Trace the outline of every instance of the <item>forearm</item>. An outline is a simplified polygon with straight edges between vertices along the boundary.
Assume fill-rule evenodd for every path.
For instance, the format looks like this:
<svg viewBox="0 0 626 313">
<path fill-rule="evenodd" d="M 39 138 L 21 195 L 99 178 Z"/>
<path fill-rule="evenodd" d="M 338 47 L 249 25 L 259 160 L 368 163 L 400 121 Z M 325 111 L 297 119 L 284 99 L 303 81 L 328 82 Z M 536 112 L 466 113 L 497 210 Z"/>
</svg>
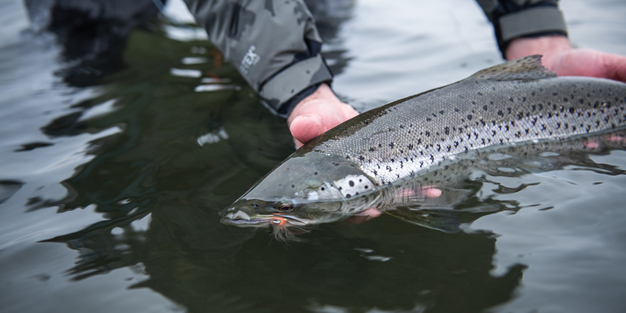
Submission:
<svg viewBox="0 0 626 313">
<path fill-rule="evenodd" d="M 235 66 L 250 85 L 261 97 L 269 107 L 276 111 L 288 100 L 310 87 L 332 79 L 332 75 L 320 55 L 321 41 L 310 13 L 302 1 L 266 1 L 184 0 L 199 24 L 205 28 L 211 41 L 222 53 L 225 59 Z"/>
</svg>

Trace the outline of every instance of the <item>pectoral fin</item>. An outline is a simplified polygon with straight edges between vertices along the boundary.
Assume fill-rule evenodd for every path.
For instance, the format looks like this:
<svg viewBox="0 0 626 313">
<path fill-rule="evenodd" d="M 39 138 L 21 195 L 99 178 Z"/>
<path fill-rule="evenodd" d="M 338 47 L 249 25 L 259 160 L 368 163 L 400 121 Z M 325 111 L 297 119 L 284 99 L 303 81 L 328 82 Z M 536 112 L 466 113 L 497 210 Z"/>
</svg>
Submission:
<svg viewBox="0 0 626 313">
<path fill-rule="evenodd" d="M 470 223 L 486 213 L 491 213 L 498 210 L 491 210 L 455 209 L 455 207 L 470 195 L 473 191 L 466 189 L 440 188 L 441 192 L 440 196 L 436 198 L 425 198 L 418 193 L 408 196 L 406 192 L 397 192 L 398 196 L 395 200 L 391 208 L 386 209 L 385 212 L 391 215 L 413 224 L 449 233 L 456 233 L 461 231 L 460 224 Z"/>
<path fill-rule="evenodd" d="M 460 227 L 461 223 L 457 217 L 457 213 L 451 210 L 439 209 L 426 209 L 418 208 L 416 209 L 404 206 L 400 206 L 392 210 L 386 211 L 386 213 L 413 224 L 449 233 L 456 233 L 462 230 Z"/>
</svg>

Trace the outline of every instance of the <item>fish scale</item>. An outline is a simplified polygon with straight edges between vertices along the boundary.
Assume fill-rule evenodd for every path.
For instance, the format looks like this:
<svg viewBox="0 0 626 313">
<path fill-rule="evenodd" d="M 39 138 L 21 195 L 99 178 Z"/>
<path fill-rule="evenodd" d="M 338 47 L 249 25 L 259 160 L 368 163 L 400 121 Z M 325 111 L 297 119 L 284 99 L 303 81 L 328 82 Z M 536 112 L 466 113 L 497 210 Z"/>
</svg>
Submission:
<svg viewBox="0 0 626 313">
<path fill-rule="evenodd" d="M 562 77 L 557 79 L 555 74 L 546 70 L 540 64 L 539 57 L 522 58 L 517 64 L 509 64 L 506 69 L 515 69 L 524 72 L 517 76 L 515 72 L 504 74 L 496 67 L 482 71 L 460 82 L 423 94 L 404 99 L 365 113 L 367 117 L 360 123 L 334 129 L 314 142 L 311 150 L 319 153 L 340 155 L 353 162 L 380 184 L 388 184 L 400 179 L 417 175 L 424 169 L 432 169 L 433 165 L 440 165 L 450 158 L 495 144 L 509 144 L 535 140 L 558 139 L 601 131 L 623 126 L 626 122 L 625 106 L 626 101 L 624 84 L 612 81 L 577 77 Z"/>
</svg>

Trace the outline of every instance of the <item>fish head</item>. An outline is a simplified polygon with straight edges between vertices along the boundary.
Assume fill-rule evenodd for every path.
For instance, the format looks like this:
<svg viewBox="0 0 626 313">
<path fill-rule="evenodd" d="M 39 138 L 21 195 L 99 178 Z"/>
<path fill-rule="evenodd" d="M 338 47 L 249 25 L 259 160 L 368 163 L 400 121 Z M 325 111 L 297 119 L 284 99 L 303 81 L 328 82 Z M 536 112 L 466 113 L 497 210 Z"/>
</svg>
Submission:
<svg viewBox="0 0 626 313">
<path fill-rule="evenodd" d="M 310 152 L 302 155 L 296 153 L 279 165 L 258 182 L 247 192 L 231 205 L 220 212 L 223 224 L 245 227 L 271 227 L 278 238 L 290 237 L 294 232 L 303 231 L 307 226 L 337 221 L 364 210 L 377 198 L 377 183 L 365 174 L 353 163 L 337 156 Z"/>
</svg>

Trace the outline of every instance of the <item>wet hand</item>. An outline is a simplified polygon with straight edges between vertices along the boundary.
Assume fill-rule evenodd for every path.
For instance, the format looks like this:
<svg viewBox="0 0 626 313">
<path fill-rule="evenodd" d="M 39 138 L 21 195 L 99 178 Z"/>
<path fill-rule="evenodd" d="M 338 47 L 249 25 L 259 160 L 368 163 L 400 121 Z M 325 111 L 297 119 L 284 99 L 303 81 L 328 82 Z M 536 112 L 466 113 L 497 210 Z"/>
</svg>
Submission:
<svg viewBox="0 0 626 313">
<path fill-rule="evenodd" d="M 516 59 L 528 55 L 539 54 L 543 54 L 542 64 L 560 76 L 584 76 L 606 78 L 626 82 L 626 56 L 622 56 L 615 54 L 606 53 L 590 49 L 576 48 L 571 46 L 568 38 L 561 36 L 548 36 L 536 38 L 519 38 L 512 41 L 508 47 L 505 54 L 508 60 Z"/>
<path fill-rule="evenodd" d="M 405 189 L 398 192 L 398 196 L 402 196 L 406 197 L 415 195 L 427 198 L 436 198 L 442 195 L 442 191 L 434 186 L 428 186 L 420 189 L 419 190 Z M 350 217 L 345 221 L 347 222 L 358 225 L 366 222 L 381 215 L 383 213 L 376 208 L 372 207 L 371 208 Z"/>
<path fill-rule="evenodd" d="M 328 85 L 322 84 L 315 92 L 300 102 L 296 106 L 287 120 L 288 126 L 298 149 L 305 143 L 318 136 L 339 124 L 359 114 L 349 105 L 342 102 L 338 99 Z"/>
</svg>

